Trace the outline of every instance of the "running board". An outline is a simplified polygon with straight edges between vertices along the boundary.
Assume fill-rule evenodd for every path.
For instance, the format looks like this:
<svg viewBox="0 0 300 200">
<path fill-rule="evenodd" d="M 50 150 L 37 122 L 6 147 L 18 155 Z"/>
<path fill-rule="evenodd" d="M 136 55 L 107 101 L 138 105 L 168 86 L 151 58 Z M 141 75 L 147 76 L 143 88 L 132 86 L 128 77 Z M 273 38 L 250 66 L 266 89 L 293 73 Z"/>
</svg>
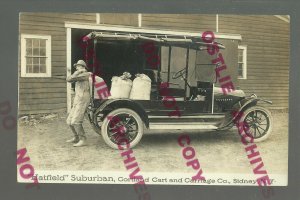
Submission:
<svg viewBox="0 0 300 200">
<path fill-rule="evenodd" d="M 192 119 L 221 119 L 225 117 L 225 115 L 223 114 L 221 115 L 198 115 L 194 116 L 196 115 L 188 116 L 180 116 L 180 118 L 185 119 L 191 118 Z M 153 116 L 149 115 L 148 118 L 151 119 L 158 119 L 169 118 L 169 119 L 172 117 L 168 116 Z"/>
<path fill-rule="evenodd" d="M 150 129 L 170 129 L 168 130 L 177 129 L 206 129 L 206 130 L 208 129 L 213 130 L 211 129 L 215 129 L 219 128 L 214 124 L 210 123 L 150 123 L 149 128 Z"/>
</svg>

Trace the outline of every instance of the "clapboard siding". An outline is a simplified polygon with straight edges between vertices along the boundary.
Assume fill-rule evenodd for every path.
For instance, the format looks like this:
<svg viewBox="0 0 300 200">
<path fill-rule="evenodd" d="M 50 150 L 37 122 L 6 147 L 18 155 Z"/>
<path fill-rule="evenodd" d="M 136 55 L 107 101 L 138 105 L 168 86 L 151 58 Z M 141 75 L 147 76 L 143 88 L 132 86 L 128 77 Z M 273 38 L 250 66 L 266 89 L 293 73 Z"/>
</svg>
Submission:
<svg viewBox="0 0 300 200">
<path fill-rule="evenodd" d="M 52 103 L 51 105 L 51 109 L 49 109 L 49 105 L 48 103 L 42 104 L 35 104 L 35 109 L 32 109 L 32 105 L 30 104 L 23 105 L 19 105 L 19 108 L 23 107 L 25 111 L 23 112 L 18 113 L 21 114 L 29 114 L 46 113 L 55 112 L 64 111 L 66 110 L 67 104 L 66 102 L 62 103 Z"/>
<path fill-rule="evenodd" d="M 39 94 L 37 97 L 35 94 L 29 93 L 23 96 L 20 96 L 19 100 L 20 99 L 43 99 L 48 97 L 48 95 L 49 97 L 48 92 L 43 92 L 45 93 L 39 93 Z M 53 93 L 50 95 L 54 98 L 65 98 L 66 96 L 66 94 L 62 93 L 55 93 L 57 92 Z"/>
<path fill-rule="evenodd" d="M 172 14 L 142 14 L 142 27 L 160 28 L 177 30 L 194 31 L 201 31 L 210 30 L 215 31 L 216 29 L 216 16 L 214 15 L 196 15 Z"/>
<path fill-rule="evenodd" d="M 109 13 L 101 13 L 100 18 L 100 22 L 103 24 L 105 24 L 120 25 L 125 26 L 138 26 L 138 15 L 136 14 L 127 14 Z"/>
<path fill-rule="evenodd" d="M 67 88 L 66 87 L 64 88 L 60 87 L 58 88 L 46 88 L 46 91 L 45 88 L 31 88 L 30 90 L 28 89 L 23 89 L 22 95 L 23 94 L 25 95 L 30 94 L 37 94 L 37 95 L 36 96 L 38 97 L 40 93 L 49 93 L 49 96 L 48 96 L 50 99 L 51 93 L 57 93 L 61 92 L 65 93 L 67 92 Z"/>
<path fill-rule="evenodd" d="M 58 13 L 20 13 L 20 34 L 32 34 L 51 35 L 51 56 L 52 61 L 51 66 L 52 72 L 52 76 L 59 75 L 66 76 L 66 30 L 64 26 L 65 21 L 69 21 L 81 23 L 96 23 L 96 14 L 91 13 L 89 14 L 72 13 L 68 14 Z M 30 114 L 56 112 L 66 110 L 67 106 L 66 81 L 61 79 L 52 78 L 31 78 L 19 77 L 19 114 Z M 20 65 L 19 67 L 19 74 L 20 72 Z"/>
<path fill-rule="evenodd" d="M 247 94 L 255 93 L 260 97 L 272 100 L 274 104 L 270 107 L 279 108 L 284 108 L 288 107 L 289 74 L 290 32 L 288 23 L 279 19 L 274 16 L 240 15 L 219 15 L 219 32 L 229 34 L 240 34 L 242 38 L 241 44 L 247 45 L 247 80 L 239 80 L 237 88 L 243 89 Z M 52 59 L 51 67 L 53 76 L 61 75 L 66 77 L 66 30 L 63 24 L 67 21 L 81 23 L 96 24 L 96 13 L 20 13 L 20 34 L 34 34 L 51 35 L 52 41 L 51 51 Z M 66 110 L 67 106 L 66 84 L 65 80 L 54 78 L 19 78 L 19 110 L 20 114 L 29 114 L 55 112 Z M 216 31 L 216 15 L 202 15 L 194 14 L 190 15 L 180 14 L 142 14 L 142 27 L 146 28 L 165 29 L 196 32 L 211 31 Z M 138 26 L 138 14 L 124 14 L 100 13 L 100 24 L 127 26 Z"/>
<path fill-rule="evenodd" d="M 239 87 L 244 90 L 247 94 L 256 93 L 259 97 L 272 100 L 274 104 L 270 107 L 279 108 L 288 108 L 289 86 L 289 68 L 290 36 L 290 30 L 289 26 L 290 24 L 277 18 L 274 16 L 250 16 L 242 15 L 238 16 L 228 15 L 219 15 L 219 31 L 226 33 L 237 33 L 242 35 L 242 40 L 241 44 L 247 45 L 247 79 L 245 80 L 239 79 Z"/>
</svg>

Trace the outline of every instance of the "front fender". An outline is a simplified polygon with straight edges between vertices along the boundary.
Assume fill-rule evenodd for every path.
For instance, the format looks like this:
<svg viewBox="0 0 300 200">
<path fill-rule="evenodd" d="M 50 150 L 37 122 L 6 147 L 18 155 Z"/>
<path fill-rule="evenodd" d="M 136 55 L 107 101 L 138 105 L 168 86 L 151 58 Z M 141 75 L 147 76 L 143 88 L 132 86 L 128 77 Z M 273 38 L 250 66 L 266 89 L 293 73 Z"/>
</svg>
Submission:
<svg viewBox="0 0 300 200">
<path fill-rule="evenodd" d="M 253 106 L 257 105 L 258 102 L 262 102 L 270 104 L 272 104 L 272 101 L 267 100 L 259 98 L 258 99 L 256 95 L 250 95 L 252 96 L 243 99 L 234 105 L 230 111 L 226 112 L 224 120 L 222 121 L 218 127 L 218 129 L 222 129 L 228 127 L 226 126 L 230 126 L 239 116 L 240 118 L 240 114 L 248 108 Z"/>
<path fill-rule="evenodd" d="M 95 112 L 95 116 L 96 116 L 100 113 L 104 113 L 104 118 L 108 112 L 104 112 L 105 110 L 110 112 L 111 111 L 115 109 L 122 108 L 128 108 L 133 110 L 138 113 L 141 118 L 145 124 L 148 129 L 149 127 L 149 121 L 148 116 L 144 109 L 140 104 L 133 100 L 129 99 L 109 99 L 107 100 L 106 100 L 97 108 Z"/>
</svg>

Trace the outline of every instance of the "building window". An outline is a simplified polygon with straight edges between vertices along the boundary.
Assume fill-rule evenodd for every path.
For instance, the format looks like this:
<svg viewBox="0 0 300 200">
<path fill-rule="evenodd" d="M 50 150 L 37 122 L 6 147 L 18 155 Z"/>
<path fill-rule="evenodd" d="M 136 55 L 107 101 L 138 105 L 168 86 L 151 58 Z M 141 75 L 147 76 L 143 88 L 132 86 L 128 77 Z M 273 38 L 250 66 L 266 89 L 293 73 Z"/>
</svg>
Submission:
<svg viewBox="0 0 300 200">
<path fill-rule="evenodd" d="M 247 46 L 243 45 L 239 45 L 238 48 L 238 78 L 241 79 L 247 79 Z"/>
<path fill-rule="evenodd" d="M 32 35 L 22 34 L 21 37 L 21 77 L 51 77 L 51 36 L 41 35 Z"/>
</svg>

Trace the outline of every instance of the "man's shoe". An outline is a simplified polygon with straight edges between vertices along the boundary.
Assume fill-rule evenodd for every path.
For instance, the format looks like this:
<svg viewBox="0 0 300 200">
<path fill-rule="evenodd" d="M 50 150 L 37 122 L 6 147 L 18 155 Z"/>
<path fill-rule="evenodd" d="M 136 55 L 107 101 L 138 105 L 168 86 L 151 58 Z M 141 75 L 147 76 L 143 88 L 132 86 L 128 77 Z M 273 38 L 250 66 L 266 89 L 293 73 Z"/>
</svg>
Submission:
<svg viewBox="0 0 300 200">
<path fill-rule="evenodd" d="M 80 141 L 72 146 L 76 147 L 79 147 L 87 145 L 86 142 L 86 140 L 85 139 L 80 139 L 82 140 L 78 140 Z"/>
<path fill-rule="evenodd" d="M 73 137 L 73 138 L 66 141 L 68 143 L 78 143 L 79 142 L 79 138 Z"/>
</svg>

